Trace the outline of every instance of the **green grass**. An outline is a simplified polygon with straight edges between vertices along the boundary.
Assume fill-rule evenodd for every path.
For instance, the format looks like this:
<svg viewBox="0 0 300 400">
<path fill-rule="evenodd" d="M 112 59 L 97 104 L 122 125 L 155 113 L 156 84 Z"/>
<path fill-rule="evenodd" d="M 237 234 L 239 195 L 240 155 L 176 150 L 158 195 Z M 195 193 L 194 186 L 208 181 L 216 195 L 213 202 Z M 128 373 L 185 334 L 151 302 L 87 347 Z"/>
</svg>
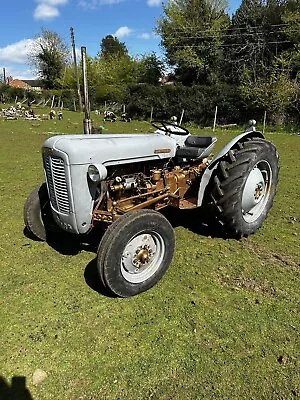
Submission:
<svg viewBox="0 0 300 400">
<path fill-rule="evenodd" d="M 123 299 L 110 298 L 98 292 L 94 253 L 74 245 L 57 250 L 46 243 L 32 241 L 23 234 L 23 206 L 27 196 L 35 186 L 44 180 L 40 152 L 43 141 L 54 133 L 78 133 L 82 131 L 82 115 L 65 112 L 63 121 L 5 121 L 0 118 L 0 206 L 2 233 L 0 240 L 1 259 L 0 263 L 1 301 L 0 315 L 1 338 L 0 369 L 0 400 L 8 398 L 3 386 L 11 387 L 13 378 L 24 377 L 33 400 L 64 399 L 133 399 L 267 399 L 294 399 L 300 397 L 300 353 L 299 227 L 300 193 L 299 182 L 299 136 L 287 133 L 267 133 L 266 137 L 276 145 L 280 154 L 280 181 L 274 205 L 262 229 L 247 239 L 236 241 L 198 235 L 181 226 L 176 228 L 176 252 L 171 266 L 165 277 L 151 290 L 133 298 Z M 149 132 L 149 124 L 142 122 L 106 123 L 107 132 Z M 32 377 L 37 368 L 47 372 L 47 378 L 39 385 L 32 385 Z M 231 131 L 217 131 L 220 147 L 239 132 Z M 99 116 L 94 126 L 104 125 Z M 23 395 L 15 395 L 14 399 L 28 399 Z M 282 355 L 284 362 L 278 361 Z"/>
</svg>

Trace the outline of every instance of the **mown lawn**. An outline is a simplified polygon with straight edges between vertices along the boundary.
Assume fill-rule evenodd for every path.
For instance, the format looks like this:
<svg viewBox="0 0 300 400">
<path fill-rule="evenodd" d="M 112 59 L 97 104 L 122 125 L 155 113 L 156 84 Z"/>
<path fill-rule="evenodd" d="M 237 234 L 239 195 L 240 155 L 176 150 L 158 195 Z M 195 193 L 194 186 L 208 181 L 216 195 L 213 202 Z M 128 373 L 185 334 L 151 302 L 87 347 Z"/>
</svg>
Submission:
<svg viewBox="0 0 300 400">
<path fill-rule="evenodd" d="M 56 246 L 30 240 L 23 233 L 23 205 L 30 191 L 43 180 L 40 148 L 45 139 L 57 132 L 80 132 L 82 128 L 82 115 L 67 112 L 63 121 L 0 121 L 0 208 L 2 231 L 0 242 L 1 259 L 0 264 L 1 293 L 0 298 L 1 349 L 0 358 L 0 398 L 45 400 L 52 399 L 162 399 L 300 399 L 300 330 L 299 239 L 300 206 L 299 167 L 300 138 L 297 134 L 279 133 L 267 133 L 266 137 L 276 145 L 280 154 L 280 181 L 274 205 L 262 229 L 255 235 L 239 241 L 216 238 L 197 234 L 183 226 L 176 227 L 176 252 L 171 266 L 165 277 L 151 290 L 133 298 L 119 299 L 106 296 L 98 285 L 94 251 L 75 242 Z M 144 122 L 121 123 L 105 123 L 108 132 L 147 132 L 150 125 Z M 221 146 L 239 131 L 217 131 Z M 47 375 L 41 383 L 33 384 L 33 375 L 38 370 L 44 371 Z M 26 395 L 20 391 L 23 384 L 28 390 Z M 94 125 L 104 125 L 99 116 Z"/>
</svg>

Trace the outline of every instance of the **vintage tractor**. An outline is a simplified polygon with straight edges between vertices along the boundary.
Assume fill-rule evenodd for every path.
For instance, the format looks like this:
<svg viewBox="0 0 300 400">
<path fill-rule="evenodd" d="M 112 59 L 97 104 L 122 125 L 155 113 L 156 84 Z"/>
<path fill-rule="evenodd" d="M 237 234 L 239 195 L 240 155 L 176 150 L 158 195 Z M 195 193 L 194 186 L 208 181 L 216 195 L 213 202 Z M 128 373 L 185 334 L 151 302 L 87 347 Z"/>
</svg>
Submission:
<svg viewBox="0 0 300 400">
<path fill-rule="evenodd" d="M 65 231 L 75 235 L 84 235 L 100 224 L 105 228 L 99 244 L 97 255 L 97 266 L 102 284 L 116 295 L 122 297 L 133 296 L 154 286 L 162 277 L 171 263 L 175 245 L 174 232 L 171 224 L 159 211 L 168 207 L 183 209 L 195 209 L 195 219 L 200 218 L 199 208 L 207 207 L 212 222 L 223 236 L 238 238 L 254 233 L 260 228 L 272 204 L 278 179 L 278 156 L 275 146 L 264 138 L 255 128 L 253 124 L 229 143 L 214 157 L 210 156 L 217 139 L 211 136 L 193 136 L 184 127 L 163 121 L 155 121 L 151 123 L 157 130 L 151 134 L 120 134 L 62 135 L 51 137 L 44 142 L 42 152 L 46 183 L 42 184 L 29 195 L 24 208 L 24 219 L 27 230 L 40 240 L 46 240 L 51 231 Z"/>
</svg>

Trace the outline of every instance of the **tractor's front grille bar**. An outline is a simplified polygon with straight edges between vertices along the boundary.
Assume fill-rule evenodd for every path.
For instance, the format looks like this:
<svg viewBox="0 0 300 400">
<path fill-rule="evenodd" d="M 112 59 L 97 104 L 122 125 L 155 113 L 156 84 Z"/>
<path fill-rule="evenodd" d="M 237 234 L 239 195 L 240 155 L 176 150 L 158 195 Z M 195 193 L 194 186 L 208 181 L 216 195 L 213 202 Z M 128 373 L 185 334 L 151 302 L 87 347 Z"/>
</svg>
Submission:
<svg viewBox="0 0 300 400">
<path fill-rule="evenodd" d="M 63 159 L 59 157 L 55 157 L 48 155 L 44 155 L 43 159 L 44 161 L 44 167 L 46 174 L 49 192 L 51 202 L 54 209 L 61 213 L 66 214 L 70 214 L 70 206 L 68 189 L 66 179 L 65 167 Z"/>
</svg>

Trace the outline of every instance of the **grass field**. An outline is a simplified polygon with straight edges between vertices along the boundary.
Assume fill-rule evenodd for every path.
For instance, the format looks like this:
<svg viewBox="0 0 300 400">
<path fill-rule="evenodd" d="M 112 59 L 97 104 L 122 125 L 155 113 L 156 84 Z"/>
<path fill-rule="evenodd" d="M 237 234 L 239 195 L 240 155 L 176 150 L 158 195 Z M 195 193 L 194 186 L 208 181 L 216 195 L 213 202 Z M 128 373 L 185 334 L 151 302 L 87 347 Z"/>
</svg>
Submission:
<svg viewBox="0 0 300 400">
<path fill-rule="evenodd" d="M 69 399 L 75 400 L 116 399 L 136 400 L 141 399 L 248 399 L 284 400 L 300 398 L 300 287 L 299 240 L 300 204 L 299 169 L 300 137 L 295 134 L 266 132 L 266 137 L 276 145 L 280 155 L 280 181 L 274 205 L 262 229 L 253 236 L 239 241 L 222 239 L 196 234 L 184 226 L 175 227 L 176 251 L 171 267 L 165 277 L 151 290 L 133 298 L 119 299 L 104 295 L 99 286 L 96 272 L 95 253 L 75 243 L 55 247 L 45 243 L 33 241 L 24 236 L 23 205 L 30 191 L 44 180 L 40 152 L 43 141 L 55 133 L 82 132 L 82 115 L 66 112 L 63 121 L 5 121 L 0 118 L 0 208 L 2 232 L 0 240 L 1 259 L 0 264 L 1 293 L 0 298 L 1 349 L 0 356 L 0 399 L 28 400 Z M 120 123 L 105 123 L 106 132 L 149 132 L 149 125 L 145 122 Z M 216 132 L 220 147 L 239 131 L 223 131 Z M 104 125 L 99 116 L 94 125 Z M 39 369 L 42 383 L 36 382 Z"/>
</svg>

